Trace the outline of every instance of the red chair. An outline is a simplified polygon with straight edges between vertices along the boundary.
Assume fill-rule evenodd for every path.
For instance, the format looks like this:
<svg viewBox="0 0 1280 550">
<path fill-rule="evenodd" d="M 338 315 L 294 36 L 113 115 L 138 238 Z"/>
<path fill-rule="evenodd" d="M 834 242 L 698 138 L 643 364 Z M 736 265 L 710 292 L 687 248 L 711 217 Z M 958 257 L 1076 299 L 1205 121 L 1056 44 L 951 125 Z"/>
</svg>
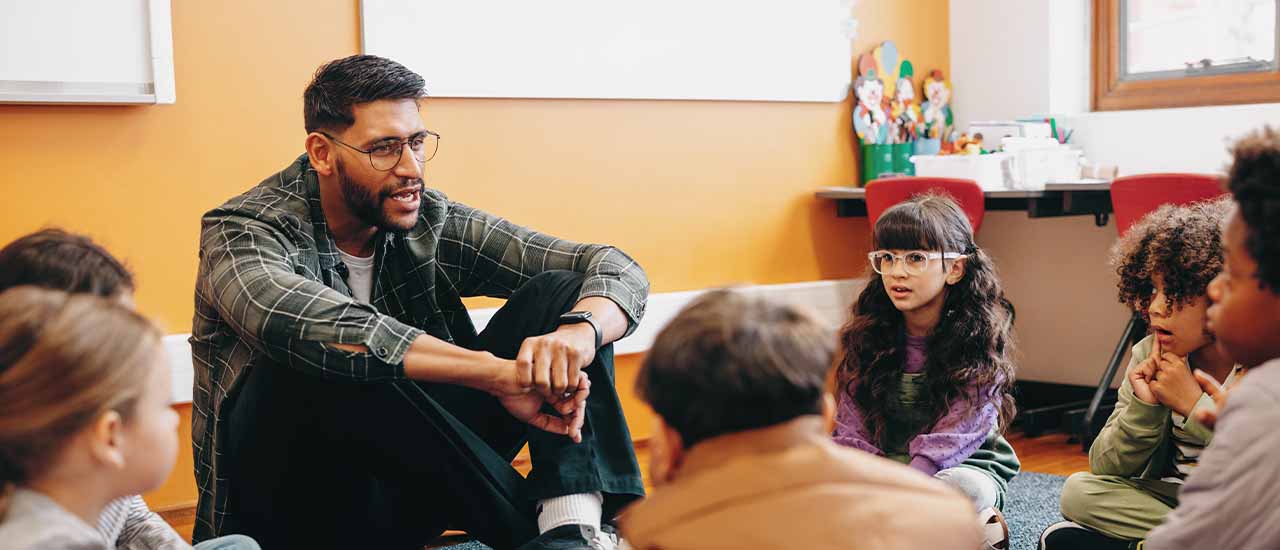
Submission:
<svg viewBox="0 0 1280 550">
<path fill-rule="evenodd" d="M 1215 198 L 1223 194 L 1221 179 L 1216 175 L 1194 174 L 1161 173 L 1122 177 L 1115 179 L 1110 188 L 1111 199 L 1118 232 L 1122 236 L 1136 221 L 1164 204 L 1182 205 Z"/>
<path fill-rule="evenodd" d="M 941 191 L 953 198 L 964 211 L 975 235 L 980 228 L 985 212 L 984 192 L 975 181 L 966 179 L 926 177 L 902 176 L 877 179 L 868 183 L 865 188 L 865 199 L 869 222 L 873 228 L 880 215 L 887 209 L 916 195 L 932 191 Z"/>
<path fill-rule="evenodd" d="M 1110 193 L 1118 232 L 1122 236 L 1135 222 L 1164 204 L 1182 205 L 1215 198 L 1223 194 L 1220 177 L 1214 175 L 1165 173 L 1129 176 L 1118 178 L 1111 184 Z M 1111 407 L 1104 407 L 1103 401 L 1119 368 L 1125 352 L 1144 336 L 1148 329 L 1141 315 L 1135 312 L 1131 317 L 1097 387 L 1083 418 L 1080 428 L 1082 447 L 1086 452 L 1109 415 Z M 1099 415 L 1100 411 L 1108 414 Z"/>
</svg>

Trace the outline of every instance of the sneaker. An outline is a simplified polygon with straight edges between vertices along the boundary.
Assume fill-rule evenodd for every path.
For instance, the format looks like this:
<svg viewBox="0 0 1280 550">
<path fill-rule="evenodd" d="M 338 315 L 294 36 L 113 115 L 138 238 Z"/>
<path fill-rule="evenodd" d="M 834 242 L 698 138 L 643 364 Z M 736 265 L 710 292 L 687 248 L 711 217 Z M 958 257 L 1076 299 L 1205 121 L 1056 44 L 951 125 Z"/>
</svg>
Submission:
<svg viewBox="0 0 1280 550">
<path fill-rule="evenodd" d="M 1070 521 L 1063 521 L 1051 525 L 1043 531 L 1040 537 L 1039 550 L 1071 550 L 1075 549 L 1102 550 L 1127 550 L 1137 547 L 1137 542 L 1112 538 Z"/>
<path fill-rule="evenodd" d="M 573 524 L 560 526 L 543 533 L 520 547 L 518 550 L 618 550 L 618 535 L 607 526 L 603 529 L 596 529 L 590 526 Z"/>
<path fill-rule="evenodd" d="M 979 512 L 979 521 L 982 529 L 984 540 L 983 550 L 1007 550 L 1009 546 L 1009 528 L 1001 512 L 992 506 Z"/>
<path fill-rule="evenodd" d="M 608 523 L 602 523 L 602 526 L 593 539 L 593 550 L 622 550 L 630 547 L 621 538 L 616 528 L 612 525 Z M 587 530 L 591 527 L 583 527 Z"/>
</svg>

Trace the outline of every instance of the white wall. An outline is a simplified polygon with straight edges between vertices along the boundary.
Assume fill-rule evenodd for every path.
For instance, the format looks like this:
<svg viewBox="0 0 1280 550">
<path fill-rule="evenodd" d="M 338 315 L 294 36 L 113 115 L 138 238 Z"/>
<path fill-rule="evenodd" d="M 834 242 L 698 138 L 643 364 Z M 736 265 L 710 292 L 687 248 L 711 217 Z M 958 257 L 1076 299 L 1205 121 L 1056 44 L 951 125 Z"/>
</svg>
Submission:
<svg viewBox="0 0 1280 550">
<path fill-rule="evenodd" d="M 1090 0 L 951 0 L 951 48 L 955 115 L 961 130 L 971 121 L 1042 115 L 1056 116 L 1060 128 L 1075 129 L 1072 141 L 1080 146 L 1091 161 L 1118 165 L 1122 175 L 1163 171 L 1220 172 L 1228 160 L 1226 145 L 1243 134 L 1267 122 L 1280 123 L 1280 103 L 1134 111 L 1089 112 L 1091 61 Z"/>
<path fill-rule="evenodd" d="M 953 87 L 953 114 L 958 128 L 964 129 L 973 121 L 1009 118 L 1011 113 L 1032 113 L 1043 110 L 1049 101 L 1050 85 L 1049 59 L 1047 51 L 1038 46 L 1046 39 L 1050 14 L 1048 0 L 952 0 L 950 8 L 950 40 L 951 74 L 947 76 Z"/>
<path fill-rule="evenodd" d="M 1090 97 L 1089 82 L 1091 73 L 1090 28 L 1090 9 L 1088 0 L 1052 0 L 1049 12 L 1048 54 L 1049 66 L 1049 101 L 1047 110 L 1042 106 L 1038 108 L 1053 113 L 1081 113 L 1089 110 Z"/>
<path fill-rule="evenodd" d="M 1229 159 L 1227 148 L 1232 141 L 1264 124 L 1280 124 L 1280 103 L 1134 111 L 1083 113 L 1062 117 L 1060 124 L 1076 129 L 1071 141 L 1080 143 L 1087 157 L 1093 161 L 1118 165 L 1121 175 L 1169 171 L 1206 173 L 1225 172 Z"/>
<path fill-rule="evenodd" d="M 1072 139 L 1091 161 L 1118 165 L 1121 175 L 1164 171 L 1219 172 L 1228 160 L 1226 145 L 1233 139 L 1270 120 L 1280 124 L 1280 104 L 1253 105 L 1090 113 L 1090 0 L 951 0 L 950 46 L 955 117 L 962 130 L 969 121 L 1012 118 L 1048 114 L 1057 117 L 1059 128 L 1075 129 Z M 1030 220 L 1020 213 L 990 213 L 977 240 L 997 259 L 1011 299 L 1019 309 L 1018 330 L 1022 352 L 1021 379 L 1094 385 L 1129 315 L 1115 299 L 1115 277 L 1106 265 L 1108 249 L 1116 237 L 1114 225 L 1097 229 L 1090 217 Z"/>
</svg>

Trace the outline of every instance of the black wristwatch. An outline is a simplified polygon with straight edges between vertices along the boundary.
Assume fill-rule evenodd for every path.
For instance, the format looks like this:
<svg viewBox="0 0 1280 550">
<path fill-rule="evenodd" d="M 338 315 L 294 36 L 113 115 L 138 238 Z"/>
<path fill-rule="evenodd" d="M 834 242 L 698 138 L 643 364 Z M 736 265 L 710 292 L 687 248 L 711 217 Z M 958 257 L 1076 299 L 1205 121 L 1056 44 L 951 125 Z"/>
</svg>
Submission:
<svg viewBox="0 0 1280 550">
<path fill-rule="evenodd" d="M 595 335 L 595 349 L 599 349 L 602 345 L 602 333 L 600 328 L 593 319 L 590 311 L 572 311 L 562 314 L 558 319 L 558 325 L 562 325 L 582 323 L 587 323 L 593 328 Z"/>
</svg>

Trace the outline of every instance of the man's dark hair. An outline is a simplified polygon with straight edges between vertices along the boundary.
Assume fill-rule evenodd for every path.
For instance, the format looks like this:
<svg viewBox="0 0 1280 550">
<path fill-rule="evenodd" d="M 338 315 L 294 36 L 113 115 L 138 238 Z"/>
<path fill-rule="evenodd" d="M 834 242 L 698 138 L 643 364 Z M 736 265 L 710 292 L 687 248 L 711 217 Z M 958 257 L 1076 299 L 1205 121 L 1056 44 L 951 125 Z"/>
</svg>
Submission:
<svg viewBox="0 0 1280 550">
<path fill-rule="evenodd" d="M 103 248 L 85 236 L 69 233 L 60 229 L 49 228 L 21 237 L 0 249 L 0 291 L 16 286 L 31 285 L 74 293 L 89 293 L 109 298 L 134 289 L 133 276 L 123 264 Z"/>
<path fill-rule="evenodd" d="M 714 436 L 779 424 L 802 415 L 821 414 L 827 374 L 832 364 L 835 338 L 832 330 L 799 309 L 727 289 L 706 293 L 684 308 L 658 336 L 638 372 L 637 393 L 665 422 L 679 433 L 686 448 Z"/>
<path fill-rule="evenodd" d="M 329 62 L 319 68 L 304 93 L 304 118 L 305 128 L 308 133 L 323 130 L 342 131 L 354 124 L 352 105 L 380 100 L 419 99 L 426 96 L 425 81 L 421 76 L 401 64 L 386 58 L 370 55 L 356 55 Z"/>
<path fill-rule="evenodd" d="M 1233 161 L 1228 173 L 1227 187 L 1238 204 L 1239 213 L 1246 226 L 1245 248 L 1258 265 L 1257 276 L 1262 286 L 1274 292 L 1280 292 L 1280 134 L 1273 127 L 1265 126 L 1236 142 L 1232 148 Z"/>
</svg>

